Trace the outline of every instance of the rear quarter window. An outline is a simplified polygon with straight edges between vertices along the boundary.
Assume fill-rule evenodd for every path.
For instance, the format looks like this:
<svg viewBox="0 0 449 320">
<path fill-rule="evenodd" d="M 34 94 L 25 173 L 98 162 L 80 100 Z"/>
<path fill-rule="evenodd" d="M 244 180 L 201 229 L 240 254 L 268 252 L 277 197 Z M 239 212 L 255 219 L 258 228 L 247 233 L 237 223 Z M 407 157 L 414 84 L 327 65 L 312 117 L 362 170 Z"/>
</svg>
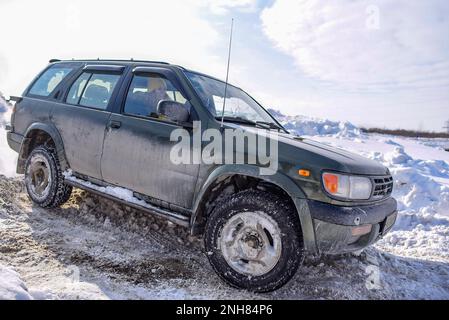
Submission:
<svg viewBox="0 0 449 320">
<path fill-rule="evenodd" d="M 35 82 L 32 86 L 28 93 L 34 95 L 48 97 L 61 82 L 75 67 L 61 66 L 55 65 L 46 70 Z"/>
<path fill-rule="evenodd" d="M 71 104 L 84 106 L 104 110 L 107 108 L 110 99 L 117 83 L 121 76 L 116 74 L 104 74 L 85 72 L 84 71 L 72 85 L 66 98 L 66 103 Z"/>
</svg>

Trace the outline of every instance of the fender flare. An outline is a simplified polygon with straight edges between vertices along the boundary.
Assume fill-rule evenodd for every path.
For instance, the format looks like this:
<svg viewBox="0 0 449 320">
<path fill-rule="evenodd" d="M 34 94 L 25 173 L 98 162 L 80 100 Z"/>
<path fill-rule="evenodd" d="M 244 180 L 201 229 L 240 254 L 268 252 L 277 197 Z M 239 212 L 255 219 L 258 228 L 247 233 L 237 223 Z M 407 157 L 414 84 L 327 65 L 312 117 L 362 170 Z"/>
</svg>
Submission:
<svg viewBox="0 0 449 320">
<path fill-rule="evenodd" d="M 64 170 L 69 167 L 65 154 L 63 142 L 62 138 L 57 129 L 53 124 L 39 122 L 35 122 L 30 125 L 27 129 L 24 135 L 20 148 L 17 166 L 17 173 L 24 173 L 25 163 L 29 153 L 29 145 L 31 141 L 31 137 L 32 131 L 36 130 L 40 130 L 46 132 L 52 139 L 55 144 L 56 150 L 56 154 L 62 169 Z"/>
<path fill-rule="evenodd" d="M 291 199 L 295 206 L 300 220 L 306 250 L 313 252 L 316 250 L 313 224 L 311 215 L 307 205 L 307 198 L 305 194 L 299 186 L 295 184 L 291 178 L 277 171 L 274 175 L 260 175 L 259 171 L 259 167 L 245 164 L 229 164 L 220 166 L 214 169 L 205 180 L 197 194 L 194 201 L 190 223 L 191 228 L 190 233 L 195 234 L 196 232 L 197 220 L 200 208 L 200 204 L 214 182 L 227 176 L 238 174 L 257 178 L 273 184 L 284 190 Z"/>
</svg>

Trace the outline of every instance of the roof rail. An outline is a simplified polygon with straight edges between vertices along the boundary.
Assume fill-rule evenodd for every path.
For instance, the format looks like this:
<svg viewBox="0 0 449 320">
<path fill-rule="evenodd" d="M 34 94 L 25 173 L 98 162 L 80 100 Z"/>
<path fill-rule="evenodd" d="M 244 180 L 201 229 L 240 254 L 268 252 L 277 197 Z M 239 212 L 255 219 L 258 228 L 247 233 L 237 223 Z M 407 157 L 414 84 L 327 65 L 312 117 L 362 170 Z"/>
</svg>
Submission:
<svg viewBox="0 0 449 320">
<path fill-rule="evenodd" d="M 62 60 L 58 59 L 51 59 L 50 58 L 49 63 L 59 62 Z"/>
<path fill-rule="evenodd" d="M 94 59 L 72 59 L 67 61 L 102 61 L 121 62 L 136 62 L 151 63 L 164 64 L 169 65 L 170 63 L 162 61 L 143 60 L 136 60 L 132 58 L 128 59 L 103 59 L 98 58 Z M 51 60 L 55 60 L 57 59 L 53 59 Z"/>
</svg>

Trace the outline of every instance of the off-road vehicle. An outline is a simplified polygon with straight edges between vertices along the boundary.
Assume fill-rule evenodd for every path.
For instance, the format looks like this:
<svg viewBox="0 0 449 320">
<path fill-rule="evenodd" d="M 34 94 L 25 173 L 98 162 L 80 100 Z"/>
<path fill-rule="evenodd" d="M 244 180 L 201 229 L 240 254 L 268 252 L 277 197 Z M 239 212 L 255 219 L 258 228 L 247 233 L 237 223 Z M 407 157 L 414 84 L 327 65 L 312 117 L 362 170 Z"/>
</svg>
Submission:
<svg viewBox="0 0 449 320">
<path fill-rule="evenodd" d="M 163 62 L 128 60 L 50 60 L 50 64 L 34 79 L 21 97 L 11 97 L 15 104 L 7 137 L 10 147 L 19 153 L 17 172 L 24 175 L 27 190 L 33 202 L 44 208 L 58 207 L 69 199 L 73 187 L 81 188 L 121 202 L 149 213 L 156 214 L 188 228 L 193 235 L 202 235 L 208 259 L 219 276 L 233 286 L 260 292 L 273 290 L 285 284 L 295 273 L 305 254 L 335 254 L 359 250 L 375 242 L 391 229 L 396 219 L 397 205 L 392 196 L 393 180 L 388 169 L 377 162 L 288 133 L 278 121 L 243 90 L 204 74 Z M 251 132 L 257 136 L 268 135 L 277 138 L 277 169 L 271 174 L 261 174 L 262 163 L 207 163 L 203 162 L 177 163 L 172 159 L 174 146 L 179 143 L 170 137 L 177 128 L 190 133 L 189 140 L 211 128 L 223 133 L 224 129 L 234 129 L 241 134 Z M 244 152 L 248 156 L 252 149 L 246 145 Z"/>
</svg>

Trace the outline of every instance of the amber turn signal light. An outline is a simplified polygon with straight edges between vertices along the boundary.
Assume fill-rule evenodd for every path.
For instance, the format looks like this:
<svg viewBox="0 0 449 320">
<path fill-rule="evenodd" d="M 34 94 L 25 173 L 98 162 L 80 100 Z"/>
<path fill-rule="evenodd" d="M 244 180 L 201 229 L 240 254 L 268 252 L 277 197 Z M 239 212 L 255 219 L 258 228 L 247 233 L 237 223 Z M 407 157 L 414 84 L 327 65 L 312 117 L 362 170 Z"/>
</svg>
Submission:
<svg viewBox="0 0 449 320">
<path fill-rule="evenodd" d="M 300 176 L 309 177 L 310 175 L 310 171 L 308 170 L 303 169 L 299 169 L 298 172 L 298 173 Z"/>
<path fill-rule="evenodd" d="M 325 186 L 326 190 L 330 193 L 333 194 L 337 193 L 338 189 L 338 176 L 334 174 L 328 173 L 324 173 L 323 175 L 323 179 Z"/>
</svg>

